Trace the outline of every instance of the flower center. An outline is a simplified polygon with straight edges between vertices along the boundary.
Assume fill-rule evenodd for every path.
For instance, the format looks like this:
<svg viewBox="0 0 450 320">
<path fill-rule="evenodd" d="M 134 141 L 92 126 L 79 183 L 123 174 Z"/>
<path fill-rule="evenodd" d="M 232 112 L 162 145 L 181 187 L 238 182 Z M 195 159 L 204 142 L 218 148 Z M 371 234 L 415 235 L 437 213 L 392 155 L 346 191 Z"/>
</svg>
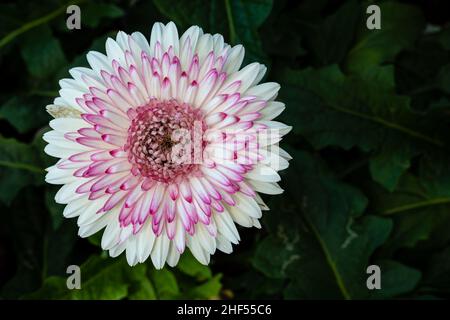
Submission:
<svg viewBox="0 0 450 320">
<path fill-rule="evenodd" d="M 185 103 L 181 104 L 175 100 L 163 101 L 152 99 L 149 103 L 136 109 L 128 131 L 128 135 L 124 150 L 128 152 L 128 159 L 133 166 L 132 170 L 133 174 L 148 177 L 161 182 L 170 182 L 179 176 L 183 176 L 195 170 L 197 165 L 194 160 L 194 152 L 203 152 L 203 133 L 206 129 L 199 111 Z M 196 136 L 201 141 L 195 141 Z"/>
</svg>

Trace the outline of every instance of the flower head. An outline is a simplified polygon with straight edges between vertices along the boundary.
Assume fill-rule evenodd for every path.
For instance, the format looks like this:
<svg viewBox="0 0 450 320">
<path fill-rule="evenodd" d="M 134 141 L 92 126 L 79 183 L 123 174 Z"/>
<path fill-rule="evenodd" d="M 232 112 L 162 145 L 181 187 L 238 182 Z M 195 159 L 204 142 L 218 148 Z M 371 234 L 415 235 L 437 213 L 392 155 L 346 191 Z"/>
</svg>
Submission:
<svg viewBox="0 0 450 320">
<path fill-rule="evenodd" d="M 44 135 L 46 153 L 60 159 L 55 165 L 47 169 L 46 182 L 63 185 L 55 196 L 56 203 L 66 204 L 64 217 L 78 217 L 79 235 L 85 238 L 103 229 L 102 247 L 114 257 L 125 251 L 127 260 L 130 265 L 145 261 L 149 256 L 156 268 L 162 268 L 166 262 L 173 267 L 187 246 L 201 263 L 208 264 L 211 256 L 217 249 L 227 253 L 232 252 L 232 244 L 237 244 L 240 239 L 235 223 L 245 227 L 260 227 L 261 211 L 268 209 L 257 192 L 271 194 L 281 193 L 277 171 L 286 168 L 291 157 L 276 145 L 291 128 L 272 120 L 284 110 L 284 104 L 274 101 L 280 86 L 275 83 L 259 84 L 267 68 L 255 62 L 240 69 L 244 56 L 244 49 L 240 44 L 233 47 L 225 43 L 221 35 L 204 34 L 201 28 L 193 25 L 180 38 L 173 22 L 166 24 L 157 23 L 153 26 L 150 42 L 140 33 L 127 34 L 119 31 L 116 40 L 109 38 L 106 42 L 106 55 L 91 51 L 86 55 L 91 68 L 74 68 L 70 70 L 72 78 L 60 80 L 60 95 L 46 110 L 56 118 L 49 122 L 52 130 Z"/>
</svg>

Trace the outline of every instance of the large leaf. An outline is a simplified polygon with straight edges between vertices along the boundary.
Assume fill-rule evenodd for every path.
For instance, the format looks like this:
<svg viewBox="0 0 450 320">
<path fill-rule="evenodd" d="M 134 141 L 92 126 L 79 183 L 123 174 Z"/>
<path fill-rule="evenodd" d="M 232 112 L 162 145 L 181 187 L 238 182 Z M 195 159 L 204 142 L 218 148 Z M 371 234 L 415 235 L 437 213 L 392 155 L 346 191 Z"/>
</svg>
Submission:
<svg viewBox="0 0 450 320">
<path fill-rule="evenodd" d="M 103 257 L 93 256 L 80 266 L 81 278 L 81 289 L 68 289 L 66 284 L 67 278 L 53 276 L 46 279 L 42 288 L 25 298 L 38 299 L 70 299 L 81 300 L 104 299 L 121 299 L 127 297 L 129 293 L 133 298 L 154 298 L 153 290 L 146 273 L 146 265 L 141 264 L 133 268 L 129 267 L 124 257 L 113 260 Z"/>
<path fill-rule="evenodd" d="M 179 264 L 178 262 L 177 268 L 182 272 L 201 281 L 212 278 L 212 273 L 209 267 L 205 266 L 198 262 L 193 256 L 190 252 L 186 252 L 180 259 Z"/>
<path fill-rule="evenodd" d="M 301 32 L 304 36 L 316 60 L 319 65 L 326 65 L 334 63 L 340 63 L 345 58 L 354 37 L 355 29 L 360 17 L 360 7 L 358 3 L 352 0 L 344 3 L 336 12 L 322 20 L 322 19 L 315 23 L 310 23 L 306 22 L 299 25 L 299 30 L 296 32 Z"/>
<path fill-rule="evenodd" d="M 391 229 L 390 220 L 369 216 L 360 217 L 367 203 L 366 199 L 357 189 L 338 181 L 320 160 L 304 152 L 297 152 L 293 154 L 295 160 L 290 169 L 287 185 L 288 201 L 274 206 L 274 210 L 278 210 L 277 217 L 272 217 L 267 223 L 271 230 L 271 236 L 262 242 L 255 254 L 254 265 L 268 276 L 275 277 L 287 277 L 293 281 L 286 290 L 285 295 L 289 298 L 364 298 L 371 295 L 365 284 L 367 266 L 373 251 L 385 241 Z"/>
<path fill-rule="evenodd" d="M 118 18 L 124 15 L 125 13 L 121 8 L 116 5 L 112 3 L 106 3 L 88 2 L 85 6 L 81 6 L 82 17 L 81 22 L 82 25 L 87 25 L 88 27 L 95 28 L 99 26 L 103 19 L 108 18 L 112 19 L 114 18 Z"/>
<path fill-rule="evenodd" d="M 272 0 L 228 0 L 222 1 L 214 0 L 209 2 L 199 1 L 189 1 L 183 2 L 172 0 L 154 0 L 155 4 L 161 12 L 169 18 L 172 19 L 183 28 L 187 28 L 193 24 L 197 24 L 204 28 L 206 32 L 216 32 L 229 36 L 225 40 L 230 43 L 235 44 L 239 43 L 243 44 L 246 50 L 246 61 L 254 61 L 267 62 L 267 58 L 264 54 L 262 48 L 262 43 L 258 31 L 258 29 L 267 18 L 271 11 L 272 7 Z"/>
<path fill-rule="evenodd" d="M 381 271 L 381 290 L 372 290 L 370 297 L 372 299 L 384 299 L 398 296 L 402 294 L 407 293 L 416 288 L 421 277 L 421 272 L 417 270 L 394 261 L 385 260 L 385 261 L 376 262 Z"/>
<path fill-rule="evenodd" d="M 283 117 L 289 124 L 289 119 L 295 119 L 293 125 L 294 131 L 306 137 L 316 149 L 321 149 L 328 146 L 338 146 L 347 150 L 353 147 L 359 147 L 362 151 L 371 152 L 370 167 L 373 178 L 390 190 L 394 189 L 400 176 L 410 165 L 410 160 L 413 156 L 433 150 L 441 150 L 445 145 L 444 141 L 446 124 L 438 119 L 443 117 L 432 114 L 428 117 L 412 112 L 409 106 L 409 98 L 395 94 L 391 91 L 393 82 L 392 68 L 377 68 L 366 74 L 364 78 L 355 75 L 345 76 L 336 65 L 316 70 L 310 68 L 300 71 L 287 70 L 280 76 L 285 86 L 283 96 L 290 104 Z M 429 126 L 433 122 L 433 129 Z"/>
<path fill-rule="evenodd" d="M 371 67 L 379 65 L 384 62 L 388 61 L 392 61 L 396 54 L 413 43 L 420 34 L 424 27 L 424 20 L 421 11 L 416 7 L 410 5 L 392 2 L 385 2 L 380 4 L 381 18 L 381 29 L 377 29 L 371 30 L 367 28 L 365 19 L 361 19 L 360 30 L 356 43 L 349 53 L 348 58 L 347 65 L 350 70 L 356 73 L 363 73 Z M 362 7 L 366 9 L 367 5 Z"/>
<path fill-rule="evenodd" d="M 450 235 L 446 231 L 450 226 L 450 163 L 448 157 L 440 160 L 436 158 L 423 160 L 420 167 L 420 174 L 416 176 L 411 174 L 405 175 L 394 192 L 390 193 L 374 188 L 372 209 L 379 214 L 393 217 L 395 223 L 394 232 L 383 250 L 387 254 L 391 254 L 400 248 L 412 248 L 420 244 L 426 249 L 444 246 L 450 239 Z"/>
<path fill-rule="evenodd" d="M 5 138 L 0 136 L 0 201 L 9 204 L 23 187 L 30 185 L 38 185 L 43 183 L 44 170 L 33 146 L 22 143 L 12 138 Z"/>
<path fill-rule="evenodd" d="M 15 96 L 7 100 L 4 104 L 0 106 L 0 117 L 5 119 L 15 127 L 19 133 L 25 133 L 33 129 L 40 128 L 50 119 L 48 114 L 42 112 L 44 106 L 49 102 L 47 98 L 28 96 Z"/>
<path fill-rule="evenodd" d="M 46 232 L 45 223 L 46 218 L 41 209 L 43 206 L 41 195 L 37 189 L 33 187 L 29 187 L 23 190 L 23 195 L 12 202 L 8 208 L 0 204 L 0 216 L 3 222 L 2 229 L 6 227 L 5 232 L 10 235 L 13 251 L 17 264 L 12 276 L 2 289 L 0 293 L 3 298 L 14 299 L 27 292 L 34 290 L 40 286 L 42 280 L 43 268 L 43 253 L 45 233 Z"/>
<path fill-rule="evenodd" d="M 46 77 L 57 71 L 62 66 L 67 63 L 65 56 L 59 41 L 53 36 L 49 26 L 42 26 L 31 31 L 25 35 L 23 41 L 20 42 L 21 46 L 21 53 L 24 60 L 31 75 L 40 78 Z"/>
<path fill-rule="evenodd" d="M 175 275 L 171 271 L 165 268 L 161 270 L 150 270 L 150 275 L 153 280 L 154 286 L 155 284 L 156 293 L 159 299 L 174 299 L 180 295 L 180 291 Z"/>
<path fill-rule="evenodd" d="M 258 29 L 267 18 L 272 8 L 272 0 L 252 0 L 248 1 L 240 0 L 225 0 L 227 18 L 229 26 L 230 41 L 233 43 L 242 43 L 246 50 L 246 61 L 252 61 L 267 62 L 267 58 L 263 53 L 261 40 L 258 33 Z"/>
<path fill-rule="evenodd" d="M 421 290 L 428 294 L 432 293 L 437 294 L 450 294 L 450 248 L 448 247 L 435 254 L 429 259 L 423 281 Z"/>
<path fill-rule="evenodd" d="M 33 187 L 24 188 L 21 197 L 17 197 L 8 208 L 1 207 L 0 214 L 7 234 L 11 235 L 13 252 L 16 257 L 17 265 L 14 275 L 2 288 L 1 295 L 6 298 L 17 298 L 40 287 L 43 281 L 47 276 L 65 274 L 66 267 L 73 262 L 69 257 L 77 238 L 76 225 L 66 221 L 55 229 L 50 226 L 50 218 L 46 211 L 43 190 Z"/>
</svg>

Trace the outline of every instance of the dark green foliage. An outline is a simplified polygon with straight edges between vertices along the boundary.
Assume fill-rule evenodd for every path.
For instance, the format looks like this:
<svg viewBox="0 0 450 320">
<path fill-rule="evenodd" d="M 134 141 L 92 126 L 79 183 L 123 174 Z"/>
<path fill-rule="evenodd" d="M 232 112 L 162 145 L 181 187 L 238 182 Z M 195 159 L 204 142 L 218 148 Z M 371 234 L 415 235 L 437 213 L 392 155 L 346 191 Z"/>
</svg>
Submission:
<svg viewBox="0 0 450 320">
<path fill-rule="evenodd" d="M 81 1 L 82 29 L 69 31 L 65 26 L 65 2 L 61 0 L 13 1 L 0 5 L 0 61 L 3 78 L 0 96 L 0 298 L 27 299 L 195 299 L 236 298 L 334 299 L 450 298 L 450 21 L 441 21 L 424 7 L 408 4 L 404 1 L 375 1 L 381 6 L 382 30 L 367 30 L 367 1 L 213 0 Z M 242 242 L 232 255 L 215 254 L 209 267 L 200 265 L 190 254 L 185 254 L 177 267 L 156 271 L 150 262 L 130 268 L 123 257 L 109 258 L 99 248 L 101 233 L 87 240 L 78 238 L 76 221 L 62 218 L 63 207 L 52 200 L 57 189 L 44 183 L 45 168 L 55 163 L 43 151 L 42 135 L 50 118 L 44 109 L 58 94 L 58 80 L 67 77 L 70 67 L 86 66 L 85 54 L 90 50 L 104 51 L 105 39 L 119 31 L 142 31 L 148 38 L 153 22 L 173 20 L 181 33 L 191 25 L 198 24 L 207 32 L 223 34 L 228 43 L 245 45 L 245 63 L 256 61 L 265 63 L 269 69 L 265 79 L 282 84 L 279 99 L 287 104 L 280 119 L 294 128 L 282 143 L 292 156 L 289 169 L 281 173 L 284 195 L 263 197 L 272 209 L 263 216 L 263 228 L 259 231 L 240 229 Z M 81 265 L 83 290 L 66 290 L 66 267 L 72 264 Z M 366 285 L 368 266 L 373 264 L 381 267 L 381 290 L 369 290 Z M 435 12 L 448 12 L 448 8 L 435 7 Z"/>
</svg>

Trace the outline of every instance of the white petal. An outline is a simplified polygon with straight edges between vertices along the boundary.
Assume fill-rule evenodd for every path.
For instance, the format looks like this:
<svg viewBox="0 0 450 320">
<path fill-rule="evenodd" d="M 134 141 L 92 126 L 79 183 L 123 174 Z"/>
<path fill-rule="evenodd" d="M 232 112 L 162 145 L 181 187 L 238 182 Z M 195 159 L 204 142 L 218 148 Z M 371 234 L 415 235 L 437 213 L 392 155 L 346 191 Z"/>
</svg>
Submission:
<svg viewBox="0 0 450 320">
<path fill-rule="evenodd" d="M 249 87 L 251 87 L 257 76 L 260 68 L 260 64 L 258 63 L 251 63 L 239 71 L 232 74 L 230 76 L 225 82 L 222 87 L 225 88 L 236 81 L 240 81 L 241 83 L 238 92 L 242 93 L 246 91 Z"/>
<path fill-rule="evenodd" d="M 259 98 L 267 101 L 275 99 L 280 88 L 280 84 L 273 82 L 268 82 L 266 83 L 260 84 L 249 88 L 245 93 L 245 95 L 251 96 L 255 96 Z"/>
<path fill-rule="evenodd" d="M 265 74 L 267 70 L 267 67 L 264 65 L 260 64 L 258 73 L 253 82 L 251 86 L 255 86 L 256 85 L 261 81 Z"/>
<path fill-rule="evenodd" d="M 84 82 L 73 80 L 75 79 L 61 79 L 59 82 L 60 87 L 66 89 L 71 89 L 83 92 L 83 93 L 87 93 L 89 92 L 88 88 L 84 84 Z"/>
<path fill-rule="evenodd" d="M 127 50 L 129 50 L 128 36 L 125 32 L 121 31 L 119 31 L 116 36 L 116 39 L 117 43 L 120 47 L 123 52 L 124 52 Z"/>
<path fill-rule="evenodd" d="M 225 44 L 223 36 L 219 34 L 214 34 L 213 37 L 213 48 L 215 56 L 219 56 L 223 50 Z"/>
<path fill-rule="evenodd" d="M 90 203 L 80 215 L 77 221 L 78 226 L 82 226 L 91 224 L 108 214 L 108 213 L 101 212 L 103 213 L 97 213 L 98 210 L 103 206 L 104 202 L 100 199 L 95 199 L 97 200 L 91 200 Z"/>
<path fill-rule="evenodd" d="M 283 123 L 275 121 L 273 121 L 259 120 L 255 122 L 263 125 L 266 126 L 272 131 L 278 132 L 280 136 L 283 136 L 290 132 L 292 130 L 292 126 L 289 126 Z"/>
<path fill-rule="evenodd" d="M 199 262 L 205 265 L 208 265 L 210 260 L 210 256 L 201 246 L 198 241 L 196 237 L 194 237 L 190 236 L 189 238 L 188 236 L 188 240 L 187 244 L 193 255 Z"/>
<path fill-rule="evenodd" d="M 60 204 L 66 204 L 82 196 L 75 191 L 81 184 L 85 182 L 84 180 L 79 180 L 63 185 L 56 194 L 55 197 L 55 201 Z"/>
<path fill-rule="evenodd" d="M 151 227 L 151 219 L 148 219 L 148 220 L 141 231 L 139 233 L 137 237 L 138 237 L 138 254 L 139 262 L 143 262 L 146 261 L 150 254 L 153 248 L 156 237 Z"/>
<path fill-rule="evenodd" d="M 100 76 L 100 72 L 103 70 L 108 71 L 106 72 L 112 73 L 113 71 L 111 64 L 111 59 L 105 55 L 99 52 L 95 51 L 90 51 L 86 56 L 87 59 L 89 64 L 98 76 Z"/>
<path fill-rule="evenodd" d="M 127 244 L 126 240 L 125 242 L 121 242 L 116 245 L 116 246 L 109 250 L 109 253 L 111 257 L 116 257 L 120 255 L 126 248 Z"/>
<path fill-rule="evenodd" d="M 161 45 L 162 43 L 162 38 L 164 27 L 163 23 L 157 22 L 153 25 L 150 39 L 150 52 L 151 56 L 154 56 L 155 52 L 154 53 L 156 43 L 159 42 Z"/>
<path fill-rule="evenodd" d="M 199 57 L 199 61 L 201 67 L 205 59 L 212 50 L 213 52 L 213 45 L 214 43 L 211 34 L 206 34 L 202 35 L 199 39 L 197 46 L 196 51 Z"/>
<path fill-rule="evenodd" d="M 277 101 L 272 101 L 267 104 L 267 106 L 260 111 L 263 120 L 271 120 L 275 118 L 283 112 L 285 108 L 285 104 Z"/>
<path fill-rule="evenodd" d="M 101 245 L 102 249 L 106 250 L 110 250 L 111 249 L 118 244 L 119 241 L 120 225 L 118 222 L 113 220 L 113 221 L 108 224 L 105 229 L 101 240 Z M 109 214 L 110 212 L 106 213 Z"/>
<path fill-rule="evenodd" d="M 243 194 L 237 193 L 234 198 L 236 202 L 236 205 L 232 208 L 235 208 L 239 210 L 249 216 L 253 218 L 259 218 L 263 215 L 260 208 L 256 201 L 252 198 Z"/>
<path fill-rule="evenodd" d="M 150 46 L 148 41 L 145 37 L 141 32 L 133 32 L 131 36 L 137 44 L 141 49 L 143 51 L 147 53 L 148 54 L 150 54 Z"/>
<path fill-rule="evenodd" d="M 73 153 L 87 151 L 91 149 L 88 147 L 73 141 L 66 139 L 62 133 L 53 130 L 45 133 L 42 138 L 45 141 L 52 145 L 62 148 L 69 149 L 73 150 Z"/>
<path fill-rule="evenodd" d="M 87 206 L 89 205 L 90 201 L 87 196 L 83 196 L 79 198 L 68 203 L 64 209 L 63 214 L 64 217 L 68 218 L 72 218 L 80 215 Z"/>
<path fill-rule="evenodd" d="M 280 186 L 276 183 L 271 183 L 254 180 L 247 180 L 248 183 L 253 187 L 255 191 L 263 193 L 268 194 L 274 195 L 283 193 L 283 189 L 279 187 Z"/>
<path fill-rule="evenodd" d="M 253 226 L 259 229 L 263 228 L 262 227 L 258 219 L 253 218 L 252 220 L 253 222 Z"/>
<path fill-rule="evenodd" d="M 44 152 L 49 155 L 55 157 L 60 158 L 64 158 L 64 159 L 68 158 L 78 152 L 75 150 L 66 148 L 62 148 L 52 144 L 48 144 L 44 149 Z"/>
<path fill-rule="evenodd" d="M 151 254 L 151 258 L 154 265 L 156 269 L 162 269 L 166 261 L 168 253 L 170 241 L 166 235 L 164 231 L 161 235 L 156 238 Z"/>
<path fill-rule="evenodd" d="M 90 236 L 96 233 L 102 229 L 110 222 L 111 218 L 107 215 L 103 215 L 101 218 L 90 224 L 81 226 L 79 230 L 78 235 L 83 238 L 89 237 Z"/>
<path fill-rule="evenodd" d="M 214 254 L 216 247 L 215 239 L 211 236 L 204 226 L 204 225 L 200 223 L 201 224 L 197 224 L 196 228 L 196 232 L 194 236 L 195 237 L 196 237 L 198 241 L 204 250 L 210 254 Z"/>
<path fill-rule="evenodd" d="M 80 129 L 84 127 L 88 127 L 89 125 L 86 121 L 80 118 L 76 119 L 77 118 L 61 118 L 63 117 L 51 120 L 49 124 L 51 128 L 58 132 L 62 133 L 71 132 L 75 132 Z"/>
<path fill-rule="evenodd" d="M 45 177 L 45 181 L 48 183 L 53 184 L 63 184 L 70 183 L 74 181 L 79 178 L 74 177 L 73 174 L 74 170 L 66 169 L 60 169 L 55 166 L 48 170 L 48 172 Z"/>
<path fill-rule="evenodd" d="M 281 178 L 275 170 L 269 166 L 265 165 L 261 163 L 259 163 L 255 166 L 254 166 L 253 170 L 249 171 L 246 175 L 247 178 L 264 182 L 277 182 L 281 180 Z"/>
<path fill-rule="evenodd" d="M 180 50 L 183 50 L 180 53 L 180 62 L 183 70 L 187 70 L 191 62 L 194 53 L 196 49 L 199 37 L 203 35 L 202 29 L 197 26 L 192 26 L 180 37 Z"/>
<path fill-rule="evenodd" d="M 224 67 L 224 71 L 228 73 L 229 74 L 233 74 L 233 73 L 238 71 L 243 61 L 245 53 L 245 48 L 241 45 L 236 45 L 231 49 L 229 54 L 227 57 Z"/>
<path fill-rule="evenodd" d="M 218 234 L 216 238 L 217 248 L 219 250 L 223 252 L 228 254 L 232 253 L 233 249 L 230 241 L 220 234 Z"/>
<path fill-rule="evenodd" d="M 132 236 L 127 242 L 126 253 L 126 258 L 129 265 L 132 266 L 136 265 L 138 263 L 137 250 L 137 245 L 136 236 Z"/>
<path fill-rule="evenodd" d="M 170 47 L 172 47 L 174 52 L 174 55 L 178 56 L 179 52 L 179 38 L 177 29 L 174 23 L 173 22 L 169 22 L 165 27 L 163 33 L 163 39 L 162 43 L 164 51 L 168 51 Z"/>
<path fill-rule="evenodd" d="M 86 112 L 76 101 L 77 98 L 82 98 L 84 92 L 78 90 L 65 88 L 60 90 L 59 91 L 59 95 L 63 102 L 60 104 L 69 106 L 81 112 Z"/>
<path fill-rule="evenodd" d="M 238 243 L 240 239 L 238 231 L 230 215 L 226 209 L 224 211 L 220 213 L 216 213 L 213 215 L 213 219 L 214 219 L 218 229 L 220 233 L 224 235 L 228 240 L 235 244 L 237 244 Z"/>
<path fill-rule="evenodd" d="M 173 242 L 171 242 L 169 252 L 167 258 L 167 264 L 172 267 L 175 267 L 179 261 L 180 255 L 176 248 L 176 247 Z"/>
<path fill-rule="evenodd" d="M 256 202 L 257 202 L 261 209 L 265 211 L 270 210 L 269 208 L 262 199 L 259 194 L 256 194 L 255 197 Z"/>
<path fill-rule="evenodd" d="M 126 65 L 125 61 L 124 52 L 123 50 L 116 41 L 109 37 L 106 41 L 106 52 L 109 59 L 119 61 L 120 65 L 124 66 Z"/>
<path fill-rule="evenodd" d="M 244 227 L 248 228 L 253 226 L 253 224 L 252 220 L 246 212 L 235 206 L 227 206 L 227 208 L 233 220 L 238 224 Z"/>
</svg>

